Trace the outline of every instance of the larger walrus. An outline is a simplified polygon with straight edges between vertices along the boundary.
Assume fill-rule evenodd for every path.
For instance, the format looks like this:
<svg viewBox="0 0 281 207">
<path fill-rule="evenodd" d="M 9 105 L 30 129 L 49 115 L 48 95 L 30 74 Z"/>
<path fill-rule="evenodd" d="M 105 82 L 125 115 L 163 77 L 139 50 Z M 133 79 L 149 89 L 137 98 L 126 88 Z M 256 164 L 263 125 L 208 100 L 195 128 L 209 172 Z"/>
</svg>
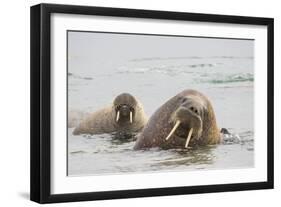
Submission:
<svg viewBox="0 0 281 207">
<path fill-rule="evenodd" d="M 101 109 L 92 113 L 82 120 L 78 126 L 74 129 L 73 133 L 74 135 L 85 134 L 98 134 L 118 132 L 130 133 L 137 132 L 141 131 L 147 122 L 147 117 L 144 111 L 142 104 L 135 97 L 128 93 L 122 93 L 116 97 L 111 105 L 107 107 Z"/>
<path fill-rule="evenodd" d="M 159 147 L 164 149 L 177 148 L 185 148 L 197 146 L 211 145 L 219 143 L 221 139 L 220 131 L 217 125 L 215 114 L 211 103 L 206 96 L 199 92 L 194 90 L 185 90 L 180 93 L 169 100 L 158 109 L 151 117 L 138 138 L 134 147 L 134 149 L 143 149 L 155 147 Z"/>
</svg>

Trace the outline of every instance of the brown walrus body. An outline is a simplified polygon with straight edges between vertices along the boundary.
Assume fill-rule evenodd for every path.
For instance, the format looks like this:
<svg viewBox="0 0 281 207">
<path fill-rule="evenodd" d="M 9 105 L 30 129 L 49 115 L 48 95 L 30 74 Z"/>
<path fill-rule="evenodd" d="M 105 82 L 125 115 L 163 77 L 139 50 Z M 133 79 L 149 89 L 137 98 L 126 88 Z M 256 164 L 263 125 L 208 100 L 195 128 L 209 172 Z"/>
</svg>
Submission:
<svg viewBox="0 0 281 207">
<path fill-rule="evenodd" d="M 220 131 L 217 126 L 215 115 L 211 104 L 207 97 L 195 90 L 184 90 L 161 106 L 151 117 L 139 136 L 133 149 L 142 149 L 155 147 L 159 147 L 164 149 L 177 148 L 183 148 L 215 144 L 219 143 L 221 138 Z"/>
<path fill-rule="evenodd" d="M 87 112 L 79 111 L 80 110 L 69 109 L 68 112 L 68 128 L 73 128 L 77 126 L 78 126 L 78 125 L 84 118 L 85 117 L 88 115 Z"/>
<path fill-rule="evenodd" d="M 74 129 L 73 133 L 74 135 L 85 134 L 98 134 L 118 132 L 130 133 L 134 132 L 138 132 L 142 130 L 147 121 L 147 117 L 143 109 L 142 105 L 136 98 L 131 95 L 127 93 L 124 93 L 117 96 L 114 100 L 112 105 L 99 110 L 91 114 L 81 121 L 79 125 Z"/>
</svg>

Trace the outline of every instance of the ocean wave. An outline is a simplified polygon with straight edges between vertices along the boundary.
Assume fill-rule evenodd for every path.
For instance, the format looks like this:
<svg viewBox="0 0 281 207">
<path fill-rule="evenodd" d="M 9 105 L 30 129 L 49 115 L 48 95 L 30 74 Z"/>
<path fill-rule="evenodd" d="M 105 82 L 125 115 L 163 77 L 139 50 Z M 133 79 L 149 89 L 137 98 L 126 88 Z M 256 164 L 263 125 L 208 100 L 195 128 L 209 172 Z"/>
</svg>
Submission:
<svg viewBox="0 0 281 207">
<path fill-rule="evenodd" d="M 171 65 L 167 65 L 147 67 L 138 67 L 132 68 L 122 67 L 117 70 L 117 73 L 122 74 L 133 74 L 131 73 L 138 74 L 142 74 L 150 72 L 153 72 L 165 74 L 172 74 L 177 73 L 175 74 L 190 73 L 194 73 L 194 71 L 191 71 L 187 69 L 198 68 L 209 68 L 218 66 L 224 64 L 222 63 L 216 62 L 218 63 L 205 63 L 191 64 Z"/>
<path fill-rule="evenodd" d="M 85 75 L 85 77 L 73 74 L 73 73 L 68 72 L 68 77 L 70 77 L 78 79 L 89 80 L 93 80 L 93 78 L 91 77 L 86 77 Z"/>
<path fill-rule="evenodd" d="M 178 57 L 153 57 L 139 58 L 135 58 L 130 60 L 131 62 L 135 62 L 150 61 L 165 60 L 170 60 L 185 59 L 201 59 L 205 57 L 193 56 L 180 56 Z"/>
<path fill-rule="evenodd" d="M 225 76 L 224 75 L 220 75 L 216 74 L 216 76 L 217 77 L 206 80 L 200 81 L 202 82 L 206 82 L 216 84 L 228 83 L 245 82 L 253 82 L 254 80 L 254 75 L 250 73 L 246 73 L 242 74 L 241 73 L 239 74 L 233 74 Z"/>
<path fill-rule="evenodd" d="M 236 133 L 232 130 L 234 129 L 229 129 L 229 131 L 230 133 L 223 134 L 222 139 L 223 137 L 223 144 L 228 144 L 226 145 L 232 144 L 236 144 L 238 143 L 243 145 L 244 144 L 250 144 L 254 142 L 253 135 L 253 131 L 243 131 L 239 133 Z"/>
<path fill-rule="evenodd" d="M 251 56 L 211 56 L 207 58 L 220 59 L 252 59 L 255 57 Z"/>
<path fill-rule="evenodd" d="M 82 150 L 76 150 L 78 151 L 73 151 L 69 153 L 72 155 L 81 154 L 88 153 L 86 151 Z"/>
<path fill-rule="evenodd" d="M 198 64 L 195 64 L 187 65 L 192 68 L 195 68 L 200 67 L 198 68 L 202 67 L 200 68 L 209 67 L 213 67 L 224 64 L 222 63 L 202 63 Z"/>
<path fill-rule="evenodd" d="M 203 56 L 179 56 L 177 57 L 151 57 L 139 58 L 135 58 L 128 61 L 132 62 L 136 62 L 153 61 L 172 60 L 189 59 L 253 59 L 253 56 Z"/>
</svg>

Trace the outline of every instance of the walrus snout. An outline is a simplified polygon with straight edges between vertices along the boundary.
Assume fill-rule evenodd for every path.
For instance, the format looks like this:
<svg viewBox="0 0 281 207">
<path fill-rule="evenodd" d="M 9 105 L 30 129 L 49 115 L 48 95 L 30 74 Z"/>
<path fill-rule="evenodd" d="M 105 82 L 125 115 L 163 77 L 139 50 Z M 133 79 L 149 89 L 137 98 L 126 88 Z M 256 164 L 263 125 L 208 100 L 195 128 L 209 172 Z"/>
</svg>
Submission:
<svg viewBox="0 0 281 207">
<path fill-rule="evenodd" d="M 189 107 L 184 106 L 180 106 L 175 112 L 172 116 L 171 119 L 173 126 L 173 127 L 166 139 L 167 141 L 174 133 L 177 137 L 186 139 L 185 148 L 187 148 L 192 137 L 193 138 L 197 138 L 201 136 L 202 132 L 202 120 L 200 114 L 199 109 L 194 106 L 187 106 Z"/>
<path fill-rule="evenodd" d="M 177 109 L 173 118 L 173 119 L 180 120 L 182 122 L 191 122 L 191 123 L 195 122 L 199 122 L 201 119 L 200 115 L 199 114 L 199 109 L 193 106 L 188 107 L 184 107 L 182 106 L 178 109 Z"/>
<path fill-rule="evenodd" d="M 134 109 L 130 106 L 126 104 L 121 104 L 123 105 L 119 105 L 116 109 L 116 122 L 119 122 L 121 118 L 122 120 L 126 119 L 124 120 L 129 120 L 131 124 L 133 121 L 133 119 Z"/>
<path fill-rule="evenodd" d="M 124 116 L 129 116 L 130 112 L 131 111 L 129 106 L 125 105 L 120 106 L 120 109 L 119 110 L 121 115 Z"/>
</svg>

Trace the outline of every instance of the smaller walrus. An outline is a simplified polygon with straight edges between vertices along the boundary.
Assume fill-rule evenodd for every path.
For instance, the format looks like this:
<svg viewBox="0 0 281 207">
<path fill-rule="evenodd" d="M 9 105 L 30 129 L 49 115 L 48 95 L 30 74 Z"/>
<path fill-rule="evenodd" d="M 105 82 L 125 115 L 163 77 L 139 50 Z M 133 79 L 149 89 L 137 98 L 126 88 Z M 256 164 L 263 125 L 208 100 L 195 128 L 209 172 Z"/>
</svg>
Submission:
<svg viewBox="0 0 281 207">
<path fill-rule="evenodd" d="M 145 113 L 141 103 L 133 96 L 127 93 L 122 93 L 115 98 L 112 105 L 99 110 L 91 114 L 81 121 L 79 125 L 74 129 L 73 133 L 74 135 L 85 134 L 100 134 L 107 133 L 120 132 L 129 133 L 138 132 L 142 130 L 147 121 L 147 117 Z"/>
<path fill-rule="evenodd" d="M 84 112 L 78 110 L 70 109 L 68 111 L 68 128 L 73 128 L 77 126 L 78 126 L 78 125 L 82 119 L 88 115 L 86 114 L 88 113 Z"/>
<path fill-rule="evenodd" d="M 155 147 L 159 147 L 164 149 L 177 148 L 185 148 L 197 146 L 201 146 L 215 144 L 219 143 L 221 139 L 220 131 L 217 125 L 214 111 L 210 102 L 206 96 L 195 90 L 185 90 L 180 93 L 169 100 L 158 109 L 151 117 L 138 138 L 134 147 L 134 149 L 142 149 Z"/>
</svg>

